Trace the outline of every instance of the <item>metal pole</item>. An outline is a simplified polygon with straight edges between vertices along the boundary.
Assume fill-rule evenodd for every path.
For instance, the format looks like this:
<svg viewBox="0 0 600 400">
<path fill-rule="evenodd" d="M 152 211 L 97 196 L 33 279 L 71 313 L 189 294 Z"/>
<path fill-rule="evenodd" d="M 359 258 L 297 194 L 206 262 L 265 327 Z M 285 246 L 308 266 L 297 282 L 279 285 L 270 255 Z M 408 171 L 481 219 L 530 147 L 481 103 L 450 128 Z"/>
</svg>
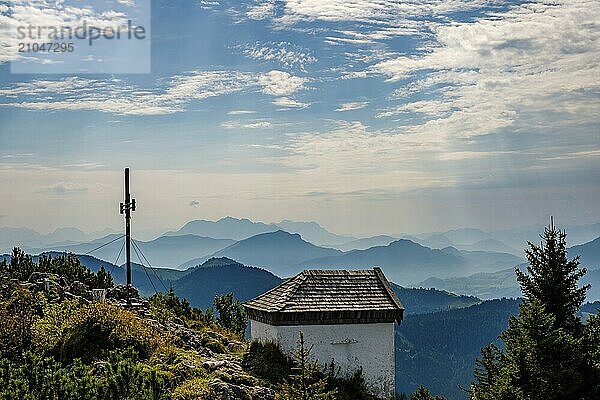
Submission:
<svg viewBox="0 0 600 400">
<path fill-rule="evenodd" d="M 132 283 L 131 274 L 131 213 L 131 198 L 130 193 L 129 172 L 129 168 L 125 168 L 125 211 L 126 233 L 126 282 L 128 287 L 130 287 Z"/>
</svg>

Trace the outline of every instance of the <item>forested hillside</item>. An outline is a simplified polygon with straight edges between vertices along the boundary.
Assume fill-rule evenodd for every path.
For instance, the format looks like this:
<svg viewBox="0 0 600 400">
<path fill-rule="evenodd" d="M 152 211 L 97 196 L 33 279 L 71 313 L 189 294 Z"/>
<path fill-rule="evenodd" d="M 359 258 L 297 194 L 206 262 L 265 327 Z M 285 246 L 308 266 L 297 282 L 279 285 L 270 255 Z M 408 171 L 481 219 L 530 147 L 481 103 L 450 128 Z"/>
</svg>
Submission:
<svg viewBox="0 0 600 400">
<path fill-rule="evenodd" d="M 411 393 L 422 383 L 434 393 L 443 393 L 450 400 L 466 399 L 466 393 L 459 388 L 467 388 L 473 379 L 473 372 L 476 358 L 480 356 L 480 349 L 490 343 L 497 343 L 499 334 L 507 328 L 509 316 L 518 314 L 519 300 L 508 299 L 486 301 L 480 304 L 465 308 L 418 315 L 407 315 L 404 320 L 397 329 L 396 337 L 397 343 L 396 364 L 398 388 L 402 392 Z"/>
</svg>

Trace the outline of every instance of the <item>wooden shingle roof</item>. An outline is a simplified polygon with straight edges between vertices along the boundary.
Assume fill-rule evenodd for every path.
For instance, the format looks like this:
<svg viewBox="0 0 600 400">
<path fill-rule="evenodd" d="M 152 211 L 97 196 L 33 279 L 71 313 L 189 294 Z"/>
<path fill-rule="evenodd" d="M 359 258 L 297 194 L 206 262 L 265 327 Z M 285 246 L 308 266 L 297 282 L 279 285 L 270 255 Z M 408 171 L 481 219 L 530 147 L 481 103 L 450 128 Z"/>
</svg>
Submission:
<svg viewBox="0 0 600 400">
<path fill-rule="evenodd" d="M 385 322 L 402 321 L 404 308 L 393 291 L 380 268 L 369 270 L 307 270 L 290 279 L 273 289 L 249 301 L 244 304 L 249 318 L 274 325 L 337 324 Z"/>
</svg>

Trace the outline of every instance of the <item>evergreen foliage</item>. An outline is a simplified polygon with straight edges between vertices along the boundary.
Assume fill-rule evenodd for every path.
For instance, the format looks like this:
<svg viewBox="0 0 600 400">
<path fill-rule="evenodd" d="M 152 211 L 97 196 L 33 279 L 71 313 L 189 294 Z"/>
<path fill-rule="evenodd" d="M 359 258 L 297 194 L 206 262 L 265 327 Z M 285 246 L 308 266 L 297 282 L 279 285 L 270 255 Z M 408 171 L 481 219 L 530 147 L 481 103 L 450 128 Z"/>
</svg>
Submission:
<svg viewBox="0 0 600 400">
<path fill-rule="evenodd" d="M 291 375 L 294 362 L 291 358 L 284 354 L 278 345 L 273 342 L 262 343 L 254 340 L 250 345 L 248 350 L 244 355 L 242 365 L 244 369 L 259 377 L 274 383 L 281 383 Z"/>
<path fill-rule="evenodd" d="M 228 294 L 216 296 L 214 300 L 214 306 L 218 313 L 217 323 L 221 326 L 232 331 L 241 337 L 243 337 L 247 325 L 247 321 L 245 311 L 241 303 L 233 297 L 233 293 L 228 293 Z"/>
<path fill-rule="evenodd" d="M 165 400 L 169 398 L 165 379 L 155 370 L 149 369 L 137 361 L 135 351 L 127 350 L 121 355 L 121 351 L 112 353 L 107 362 L 97 366 L 87 365 L 78 359 L 66 367 L 52 358 L 29 352 L 24 354 L 23 360 L 17 363 L 6 359 L 0 359 L 0 399 L 5 400 L 12 399 L 35 400 L 55 399 L 66 400 Z"/>
<path fill-rule="evenodd" d="M 568 261 L 566 250 L 566 233 L 557 230 L 552 224 L 544 231 L 544 242 L 539 246 L 529 243 L 530 249 L 527 253 L 530 263 L 527 274 L 517 272 L 517 277 L 527 299 L 521 304 L 519 316 L 510 318 L 508 329 L 500 336 L 505 345 L 504 351 L 492 345 L 483 349 L 475 371 L 476 382 L 471 385 L 470 396 L 472 400 L 557 400 L 566 399 L 591 400 L 600 398 L 600 364 L 598 360 L 600 341 L 598 317 L 593 315 L 585 325 L 575 314 L 585 300 L 586 286 L 578 287 L 578 281 L 585 273 L 585 269 L 579 269 L 578 257 Z"/>
<path fill-rule="evenodd" d="M 200 309 L 191 306 L 188 300 L 184 298 L 179 298 L 175 293 L 172 287 L 167 293 L 158 292 L 151 296 L 148 300 L 153 313 L 160 321 L 165 322 L 177 319 L 182 322 L 188 327 L 198 327 L 214 325 L 215 321 L 213 311 L 209 307 L 204 314 Z"/>
<path fill-rule="evenodd" d="M 547 312 L 555 316 L 555 323 L 570 330 L 575 328 L 578 324 L 575 314 L 579 309 L 585 300 L 587 291 L 591 285 L 578 286 L 578 282 L 587 272 L 586 268 L 579 268 L 579 256 L 569 260 L 567 255 L 566 232 L 557 230 L 552 222 L 544 231 L 542 243 L 538 246 L 528 241 L 529 249 L 525 250 L 529 264 L 527 268 L 527 274 L 515 268 L 515 272 L 522 291 L 526 298 L 530 300 L 538 300 Z"/>
<path fill-rule="evenodd" d="M 364 378 L 362 368 L 357 369 L 350 377 L 340 376 L 338 367 L 332 362 L 326 366 L 325 371 L 327 372 L 326 377 L 328 385 L 327 386 L 328 389 L 337 391 L 337 400 L 377 400 L 377 399 L 368 388 Z"/>
<path fill-rule="evenodd" d="M 445 400 L 443 397 L 439 396 L 432 396 L 429 391 L 428 389 L 427 389 L 422 385 L 417 388 L 415 392 L 411 395 L 410 400 Z"/>
<path fill-rule="evenodd" d="M 20 359 L 23 353 L 31 349 L 33 345 L 34 338 L 33 325 L 34 321 L 42 315 L 44 306 L 46 302 L 43 296 L 22 288 L 17 288 L 8 295 L 6 299 L 0 299 L 0 357 L 6 358 L 14 361 Z"/>
<path fill-rule="evenodd" d="M 337 390 L 327 390 L 327 380 L 322 377 L 321 367 L 314 361 L 310 359 L 310 354 L 312 347 L 306 347 L 303 334 L 301 331 L 298 341 L 298 349 L 294 354 L 294 360 L 297 366 L 294 369 L 295 372 L 289 377 L 289 381 L 283 384 L 276 398 L 278 400 L 337 400 Z"/>
<path fill-rule="evenodd" d="M 12 249 L 11 258 L 9 263 L 4 262 L 0 264 L 0 276 L 4 276 L 8 279 L 17 279 L 21 281 L 27 281 L 33 272 L 52 273 L 63 277 L 71 282 L 76 281 L 82 282 L 92 288 L 106 288 L 113 287 L 113 278 L 102 265 L 97 273 L 82 265 L 78 258 L 73 255 L 67 255 L 56 257 L 45 255 L 40 256 L 37 264 L 33 262 L 32 256 L 27 254 L 21 249 L 16 247 Z"/>
</svg>

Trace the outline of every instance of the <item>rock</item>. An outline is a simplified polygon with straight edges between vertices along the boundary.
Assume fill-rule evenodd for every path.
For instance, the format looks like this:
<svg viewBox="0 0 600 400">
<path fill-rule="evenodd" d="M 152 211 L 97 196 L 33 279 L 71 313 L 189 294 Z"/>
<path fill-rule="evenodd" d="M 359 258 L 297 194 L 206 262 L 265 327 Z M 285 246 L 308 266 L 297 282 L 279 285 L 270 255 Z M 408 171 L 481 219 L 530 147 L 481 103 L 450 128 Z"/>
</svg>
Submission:
<svg viewBox="0 0 600 400">
<path fill-rule="evenodd" d="M 227 348 L 229 352 L 243 352 L 246 348 L 246 347 L 243 343 L 236 341 L 229 341 L 228 345 L 227 343 Z"/>
<path fill-rule="evenodd" d="M 63 276 L 61 276 L 58 283 L 63 287 L 69 287 L 70 285 L 69 281 Z"/>
<path fill-rule="evenodd" d="M 37 290 L 46 292 L 47 293 L 54 292 L 60 295 L 61 296 L 63 296 L 65 292 L 65 289 L 56 281 L 50 278 L 44 278 L 41 282 L 37 282 L 35 285 Z"/>
<path fill-rule="evenodd" d="M 135 298 L 135 299 L 139 298 L 139 293 L 138 289 L 132 286 L 122 285 L 118 285 L 114 287 L 107 289 L 106 297 L 107 299 L 124 300 L 131 299 Z"/>
<path fill-rule="evenodd" d="M 217 379 L 209 382 L 210 392 L 207 400 L 252 400 L 252 393 L 250 389 L 245 387 L 227 383 L 226 383 Z"/>
<path fill-rule="evenodd" d="M 268 388 L 259 386 L 253 388 L 253 399 L 269 400 L 273 400 L 275 397 L 275 390 Z"/>
<path fill-rule="evenodd" d="M 206 400 L 273 400 L 275 397 L 275 391 L 266 387 L 239 385 L 228 383 L 218 379 L 214 379 L 209 383 L 210 393 Z"/>
<path fill-rule="evenodd" d="M 213 360 L 209 360 L 207 361 L 206 361 L 202 364 L 205 369 L 209 372 L 213 372 L 218 369 L 224 367 L 228 365 L 227 361 L 222 360 L 218 361 Z"/>
<path fill-rule="evenodd" d="M 215 340 L 219 342 L 225 346 L 227 346 L 227 345 L 229 341 L 226 337 L 216 332 L 212 331 L 208 331 L 203 333 L 204 338 L 210 338 Z"/>
<path fill-rule="evenodd" d="M 59 280 L 59 276 L 55 274 L 50 273 L 38 272 L 33 272 L 30 276 L 28 280 L 28 282 L 33 283 L 40 283 L 44 281 L 45 279 L 49 279 L 58 282 Z"/>
<path fill-rule="evenodd" d="M 91 292 L 88 286 L 83 283 L 78 281 L 74 281 L 69 287 L 69 291 L 72 293 L 82 297 L 88 298 L 88 294 L 89 295 L 89 299 L 90 301 L 92 297 Z"/>
</svg>

